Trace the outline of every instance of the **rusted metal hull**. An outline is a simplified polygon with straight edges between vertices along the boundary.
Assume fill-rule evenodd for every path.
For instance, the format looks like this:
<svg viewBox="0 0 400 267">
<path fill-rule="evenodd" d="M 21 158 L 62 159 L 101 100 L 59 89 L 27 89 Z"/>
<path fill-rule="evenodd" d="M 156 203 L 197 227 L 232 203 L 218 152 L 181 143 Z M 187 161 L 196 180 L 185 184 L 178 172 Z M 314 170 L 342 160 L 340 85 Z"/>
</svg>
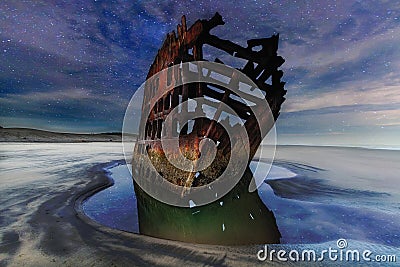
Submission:
<svg viewBox="0 0 400 267">
<path fill-rule="evenodd" d="M 161 137 L 166 117 L 174 108 L 190 99 L 202 97 L 215 100 L 206 103 L 211 107 L 218 109 L 218 102 L 228 105 L 239 117 L 248 133 L 250 150 L 249 161 L 252 159 L 265 135 L 260 129 L 260 124 L 272 126 L 279 115 L 280 108 L 285 99 L 284 83 L 281 79 L 283 72 L 278 69 L 284 62 L 283 58 L 277 55 L 279 36 L 275 35 L 269 38 L 248 40 L 246 48 L 227 40 L 223 40 L 211 34 L 210 30 L 224 23 L 221 16 L 217 13 L 211 20 L 198 20 L 187 30 L 185 16 L 177 27 L 177 35 L 174 31 L 168 35 L 149 70 L 147 78 L 171 66 L 184 62 L 203 61 L 203 46 L 208 45 L 248 62 L 239 70 L 247 75 L 263 93 L 272 112 L 272 119 L 266 116 L 258 119 L 246 103 L 251 102 L 257 105 L 257 100 L 250 95 L 244 101 L 239 101 L 235 93 L 223 87 L 201 83 L 196 83 L 174 86 L 175 82 L 181 78 L 178 73 L 167 73 L 166 79 L 156 80 L 145 89 L 142 112 L 149 111 L 149 116 L 141 120 L 139 140 L 135 147 L 134 154 L 147 153 L 151 158 L 154 168 L 169 182 L 179 186 L 192 187 L 205 185 L 211 182 L 225 169 L 231 155 L 231 141 L 223 127 L 208 118 L 195 118 L 193 127 L 172 124 L 166 126 L 173 129 L 179 139 L 179 145 L 183 153 L 195 160 L 199 155 L 199 142 L 206 137 L 221 144 L 218 148 L 217 157 L 211 166 L 194 179 L 194 173 L 178 170 L 166 160 L 161 144 Z M 251 178 L 251 171 L 247 169 L 245 175 L 234 189 L 220 200 L 226 206 L 213 203 L 199 208 L 194 215 L 192 209 L 169 206 L 154 199 L 135 184 L 138 207 L 140 232 L 148 235 L 193 242 L 227 244 L 266 243 L 278 243 L 280 235 L 273 214 L 263 205 L 256 192 L 251 193 L 247 191 Z M 151 179 L 152 172 L 133 162 L 133 168 L 137 167 L 136 174 Z M 243 229 L 257 225 L 262 234 L 254 235 Z M 221 220 L 230 222 L 229 230 Z M 189 112 L 187 106 L 183 105 L 184 112 Z M 261 230 L 260 226 L 265 224 L 266 228 Z M 232 72 L 232 81 L 236 80 Z M 222 63 L 217 57 L 216 62 Z M 211 220 L 211 225 L 205 220 Z"/>
</svg>

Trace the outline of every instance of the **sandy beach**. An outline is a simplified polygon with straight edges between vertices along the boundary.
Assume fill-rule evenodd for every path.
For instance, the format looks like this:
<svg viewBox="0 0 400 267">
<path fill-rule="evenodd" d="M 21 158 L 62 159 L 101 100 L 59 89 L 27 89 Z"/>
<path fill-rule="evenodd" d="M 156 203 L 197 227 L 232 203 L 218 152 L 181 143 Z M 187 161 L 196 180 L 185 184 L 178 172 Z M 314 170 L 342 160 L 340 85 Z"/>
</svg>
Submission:
<svg viewBox="0 0 400 267">
<path fill-rule="evenodd" d="M 232 246 L 219 246 L 185 243 L 159 239 L 112 229 L 102 226 L 86 217 L 81 211 L 80 204 L 86 197 L 110 185 L 111 181 L 107 177 L 103 168 L 123 158 L 121 144 L 117 143 L 54 144 L 50 143 L 35 144 L 31 143 L 2 143 L 0 166 L 1 173 L 0 196 L 0 223 L 1 227 L 0 266 L 231 266 L 300 265 L 292 262 L 259 262 L 256 255 L 262 245 L 236 247 Z M 312 248 L 319 249 L 325 246 L 320 244 L 307 244 L 305 245 L 290 245 L 291 248 Z M 303 263 L 308 266 L 336 265 L 334 261 L 319 263 Z M 386 249 L 378 245 L 374 247 L 380 251 Z M 278 155 L 287 156 L 288 151 L 283 151 Z"/>
<path fill-rule="evenodd" d="M 107 165 L 114 160 L 123 158 L 120 144 L 98 143 L 76 144 L 59 144 L 1 143 L 1 175 L 0 198 L 1 202 L 0 219 L 1 231 L 0 266 L 148 266 L 181 266 L 185 265 L 210 266 L 246 265 L 251 266 L 257 263 L 256 253 L 259 247 L 224 247 L 190 244 L 153 238 L 110 229 L 93 222 L 74 208 L 84 196 L 111 184 L 99 162 L 103 162 Z"/>
</svg>

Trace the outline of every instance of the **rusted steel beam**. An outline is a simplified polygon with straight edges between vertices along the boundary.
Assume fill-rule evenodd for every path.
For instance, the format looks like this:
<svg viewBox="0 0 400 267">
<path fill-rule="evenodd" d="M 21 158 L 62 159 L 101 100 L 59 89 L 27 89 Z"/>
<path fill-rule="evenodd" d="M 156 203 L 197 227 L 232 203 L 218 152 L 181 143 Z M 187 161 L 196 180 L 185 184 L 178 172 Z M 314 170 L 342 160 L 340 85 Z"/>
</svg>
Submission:
<svg viewBox="0 0 400 267">
<path fill-rule="evenodd" d="M 246 48 L 243 47 L 228 40 L 221 39 L 214 35 L 209 34 L 204 39 L 204 43 L 205 43 L 222 50 L 236 57 L 248 60 L 265 66 L 265 56 L 272 57 L 276 55 L 273 51 L 273 49 L 267 46 L 262 48 L 262 50 L 258 51 L 253 51 L 250 47 Z"/>
<path fill-rule="evenodd" d="M 181 24 L 177 26 L 176 32 L 169 33 L 165 40 L 149 70 L 147 78 L 172 65 L 190 61 L 203 61 L 203 54 L 202 45 L 208 44 L 234 56 L 248 61 L 241 71 L 247 75 L 257 86 L 261 90 L 265 92 L 264 96 L 272 111 L 274 120 L 278 117 L 280 108 L 285 99 L 284 83 L 280 81 L 283 72 L 277 69 L 285 62 L 283 58 L 277 55 L 279 35 L 274 35 L 270 38 L 252 39 L 247 41 L 247 47 L 243 47 L 228 40 L 221 39 L 209 33 L 212 28 L 224 24 L 221 16 L 217 13 L 209 20 L 197 20 L 188 30 L 185 16 L 182 17 Z M 172 109 L 192 98 L 206 96 L 221 102 L 219 103 L 207 100 L 205 104 L 217 109 L 215 116 L 219 117 L 220 109 L 222 103 L 231 107 L 244 122 L 246 130 L 249 133 L 252 153 L 256 150 L 264 136 L 261 136 L 258 123 L 271 123 L 267 121 L 257 122 L 250 105 L 258 106 L 264 100 L 249 92 L 239 95 L 228 90 L 222 85 L 218 85 L 219 81 L 210 77 L 210 86 L 203 83 L 188 84 L 177 87 L 175 83 L 182 78 L 180 72 L 177 68 L 173 73 L 168 72 L 165 77 L 161 77 L 146 89 L 143 105 L 143 109 L 152 109 L 146 125 L 146 135 L 153 139 L 158 139 L 163 126 L 163 122 Z M 193 131 L 199 136 L 212 136 L 224 142 L 223 146 L 227 149 L 227 139 L 222 128 L 212 120 L 202 119 L 195 119 Z M 226 76 L 230 84 L 239 88 L 239 82 L 234 79 L 232 70 L 225 70 L 220 75 Z M 187 126 L 181 128 L 180 135 L 187 136 Z M 182 106 L 182 112 L 189 112 L 187 103 Z M 189 75 L 203 75 L 200 71 L 187 74 Z M 176 121 L 168 127 L 177 128 Z M 201 70 L 201 63 L 193 63 Z M 265 83 L 271 77 L 271 84 Z M 214 60 L 223 64 L 219 59 Z M 214 80 L 218 84 L 212 84 Z M 243 100 L 237 100 L 237 96 Z M 209 71 L 208 76 L 213 72 Z"/>
<path fill-rule="evenodd" d="M 208 88 L 205 88 L 203 92 L 205 96 L 218 100 L 224 103 L 233 109 L 242 119 L 248 119 L 251 112 L 251 108 L 240 102 L 236 100 L 229 98 L 230 97 L 224 98 L 224 93 L 220 93 L 215 91 Z M 218 103 L 212 102 L 216 104 L 212 104 L 211 106 L 216 107 L 218 107 Z M 208 100 L 207 103 L 209 103 Z"/>
<path fill-rule="evenodd" d="M 202 60 L 201 47 L 203 43 L 198 40 L 203 38 L 204 34 L 208 33 L 211 29 L 219 25 L 223 25 L 224 23 L 220 14 L 216 13 L 210 20 L 197 20 L 187 31 L 186 20 L 185 16 L 182 16 L 181 25 L 177 25 L 177 36 L 174 31 L 167 35 L 167 37 L 159 50 L 155 59 L 150 68 L 147 78 L 149 78 L 163 69 L 167 68 L 171 63 L 175 64 L 178 58 L 182 61 Z M 193 55 L 189 55 L 187 49 L 192 48 L 197 51 Z"/>
</svg>

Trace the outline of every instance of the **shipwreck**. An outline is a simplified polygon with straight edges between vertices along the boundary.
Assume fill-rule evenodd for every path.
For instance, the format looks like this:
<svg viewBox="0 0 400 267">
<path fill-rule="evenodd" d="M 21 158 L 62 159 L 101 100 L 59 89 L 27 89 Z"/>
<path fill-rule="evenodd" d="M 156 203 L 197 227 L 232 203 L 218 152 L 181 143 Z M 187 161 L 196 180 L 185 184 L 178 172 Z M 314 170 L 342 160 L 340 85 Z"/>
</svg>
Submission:
<svg viewBox="0 0 400 267">
<path fill-rule="evenodd" d="M 286 90 L 282 81 L 283 72 L 279 68 L 284 62 L 283 58 L 277 54 L 279 39 L 279 34 L 266 38 L 247 40 L 247 48 L 209 33 L 212 29 L 225 23 L 220 14 L 216 13 L 210 20 L 197 20 L 188 30 L 184 15 L 176 32 L 169 33 L 157 54 L 148 72 L 147 79 L 168 68 L 166 80 L 154 79 L 144 89 L 142 113 L 150 115 L 141 118 L 139 138 L 135 146 L 132 164 L 135 191 L 137 199 L 140 233 L 163 238 L 199 243 L 230 244 L 279 243 L 280 235 L 274 215 L 259 198 L 257 191 L 249 192 L 248 188 L 253 176 L 248 165 L 255 154 L 267 132 L 260 131 L 262 124 L 272 125 L 278 117 L 281 106 L 285 99 Z M 226 104 L 242 124 L 224 123 L 235 133 L 237 128 L 243 129 L 247 132 L 249 155 L 246 159 L 247 169 L 238 179 L 238 182 L 228 193 L 207 205 L 183 207 L 168 204 L 153 197 L 142 185 L 158 183 L 153 179 L 156 174 L 161 175 L 166 183 L 188 189 L 206 186 L 212 183 L 227 167 L 229 160 L 243 149 L 233 150 L 235 140 L 239 140 L 240 136 L 232 139 L 218 120 L 222 113 L 219 108 L 221 103 Z M 264 103 L 268 104 L 272 118 L 257 118 L 253 111 L 258 101 L 252 93 L 239 95 L 235 92 L 221 85 L 198 82 L 180 85 L 177 81 L 183 76 L 169 67 L 188 62 L 204 62 L 211 59 L 204 58 L 203 48 L 207 45 L 217 50 L 223 58 L 231 57 L 245 62 L 242 68 L 236 68 L 252 81 L 262 93 Z M 170 163 L 163 148 L 162 139 L 166 132 L 169 138 L 178 140 L 180 150 L 185 157 L 194 161 L 200 157 L 201 143 L 205 137 L 217 143 L 214 161 L 208 167 L 199 171 L 183 170 Z M 183 112 L 190 114 L 189 100 L 195 100 L 200 98 L 205 99 L 204 103 L 196 105 L 196 111 L 205 114 L 207 109 L 216 109 L 213 118 L 197 117 L 186 123 L 166 119 L 168 115 L 180 105 L 178 115 Z M 230 83 L 239 87 L 239 81 L 235 80 L 235 72 L 224 74 L 232 75 Z M 152 166 L 143 165 L 143 157 L 149 158 Z M 212 60 L 220 64 L 224 64 L 219 57 Z"/>
</svg>

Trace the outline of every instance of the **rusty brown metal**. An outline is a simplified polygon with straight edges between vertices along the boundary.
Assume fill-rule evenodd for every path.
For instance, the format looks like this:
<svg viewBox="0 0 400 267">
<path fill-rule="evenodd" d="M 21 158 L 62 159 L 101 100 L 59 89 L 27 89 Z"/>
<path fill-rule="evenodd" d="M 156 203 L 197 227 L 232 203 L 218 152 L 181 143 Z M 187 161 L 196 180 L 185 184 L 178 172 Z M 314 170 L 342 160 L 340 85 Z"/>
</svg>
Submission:
<svg viewBox="0 0 400 267">
<path fill-rule="evenodd" d="M 181 24 L 177 25 L 177 30 L 167 34 L 166 38 L 150 67 L 147 78 L 173 65 L 193 61 L 204 61 L 203 54 L 203 46 L 207 44 L 229 54 L 234 57 L 247 60 L 247 62 L 240 71 L 247 75 L 265 94 L 265 98 L 269 105 L 275 121 L 278 117 L 281 106 L 285 99 L 286 90 L 284 88 L 285 83 L 281 81 L 283 73 L 279 68 L 285 61 L 282 57 L 277 55 L 279 35 L 274 35 L 268 38 L 247 40 L 247 47 L 243 47 L 228 40 L 224 40 L 214 35 L 210 34 L 210 30 L 224 23 L 220 14 L 216 13 L 210 20 L 197 20 L 188 30 L 185 16 L 182 17 Z M 151 111 L 149 117 L 141 121 L 141 127 L 145 127 L 144 136 L 138 138 L 147 141 L 146 149 L 162 153 L 162 149 L 160 145 L 160 139 L 164 120 L 171 110 L 188 99 L 206 96 L 219 101 L 231 107 L 245 123 L 245 128 L 250 138 L 250 159 L 253 157 L 263 138 L 260 131 L 259 123 L 269 123 L 265 121 L 257 121 L 249 106 L 229 96 L 236 94 L 221 86 L 202 84 L 192 84 L 180 86 L 175 86 L 175 79 L 179 79 L 179 73 L 168 73 L 167 79 L 160 79 L 150 86 L 146 87 L 142 109 Z M 199 137 L 208 137 L 223 144 L 219 147 L 225 154 L 230 152 L 230 141 L 223 129 L 211 119 L 196 119 L 191 133 L 187 134 L 187 125 L 179 132 L 180 144 L 184 150 L 198 150 Z M 218 103 L 210 101 L 206 103 L 218 109 Z M 247 100 L 256 104 L 256 100 L 249 95 Z M 215 59 L 216 62 L 222 63 L 219 59 Z M 176 125 L 168 125 L 168 127 L 176 127 Z M 227 75 L 233 77 L 232 73 Z M 265 82 L 270 79 L 270 83 Z M 183 105 L 183 109 L 188 108 Z"/>
</svg>

